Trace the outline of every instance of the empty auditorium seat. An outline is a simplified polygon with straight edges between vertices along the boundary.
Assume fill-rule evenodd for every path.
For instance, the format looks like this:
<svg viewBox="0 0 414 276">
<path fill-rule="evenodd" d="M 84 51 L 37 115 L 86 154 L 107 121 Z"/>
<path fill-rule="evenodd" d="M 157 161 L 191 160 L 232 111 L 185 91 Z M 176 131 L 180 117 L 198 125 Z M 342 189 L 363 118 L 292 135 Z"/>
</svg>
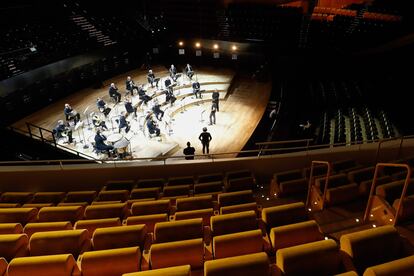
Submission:
<svg viewBox="0 0 414 276">
<path fill-rule="evenodd" d="M 40 209 L 38 215 L 39 222 L 48 222 L 65 221 L 69 221 L 73 223 L 83 218 L 84 208 L 80 206 L 59 206 L 55 207 L 45 207 Z"/>
<path fill-rule="evenodd" d="M 212 182 L 197 184 L 194 185 L 194 193 L 195 195 L 210 194 L 216 194 L 221 193 L 223 192 L 223 188 L 224 186 L 222 181 L 217 181 L 219 182 Z"/>
<path fill-rule="evenodd" d="M 263 208 L 262 213 L 262 221 L 265 223 L 268 234 L 271 228 L 284 225 L 295 223 L 307 220 L 307 213 L 305 209 L 305 206 L 303 202 L 296 202 L 298 203 L 287 204 L 273 207 Z"/>
<path fill-rule="evenodd" d="M 30 254 L 33 256 L 47 255 L 62 254 L 72 254 L 76 259 L 78 255 L 86 251 L 90 250 L 91 244 L 89 237 L 88 231 L 83 229 L 84 230 L 68 230 L 58 231 L 40 232 L 34 233 L 31 237 L 29 242 L 30 248 Z"/>
<path fill-rule="evenodd" d="M 220 207 L 223 207 L 233 205 L 255 202 L 254 198 L 253 197 L 253 192 L 250 190 L 245 190 L 247 191 L 232 192 L 219 194 L 218 197 L 218 202 Z"/>
<path fill-rule="evenodd" d="M 240 170 L 236 171 L 230 171 L 225 174 L 225 176 L 226 182 L 227 182 L 232 179 L 242 178 L 247 177 L 253 177 L 254 179 L 254 176 L 252 172 L 248 170 Z"/>
<path fill-rule="evenodd" d="M 322 240 L 324 239 L 324 235 L 320 232 L 319 227 L 316 221 L 312 220 L 277 227 L 271 228 L 269 236 L 273 250 L 277 250 L 279 249 L 312 242 Z"/>
<path fill-rule="evenodd" d="M 401 221 L 413 219 L 414 215 L 414 195 L 412 195 L 405 198 L 404 199 L 400 209 L 399 219 L 400 223 Z M 392 205 L 395 211 L 396 213 L 400 202 L 400 199 L 396 199 Z"/>
<path fill-rule="evenodd" d="M 87 202 L 89 205 L 93 201 L 96 196 L 96 191 L 71 191 L 73 192 L 68 192 L 65 199 L 64 198 L 64 202 L 70 202 L 68 203 L 77 202 Z"/>
<path fill-rule="evenodd" d="M 126 190 L 131 191 L 135 185 L 135 181 L 133 180 L 110 180 L 105 184 L 104 189 L 105 190 L 109 191 L 110 190 Z"/>
<path fill-rule="evenodd" d="M 127 190 L 110 190 L 108 191 L 103 191 L 99 192 L 98 196 L 96 200 L 97 201 L 118 201 L 125 202 L 129 197 L 129 191 Z"/>
<path fill-rule="evenodd" d="M 365 271 L 363 275 L 366 276 L 408 276 L 413 275 L 414 269 L 414 256 L 410 256 L 404 258 L 398 259 L 393 261 L 378 265 L 370 267 L 368 267 Z"/>
<path fill-rule="evenodd" d="M 212 174 L 208 174 L 200 175 L 197 177 L 197 183 L 199 184 L 203 183 L 218 182 L 222 182 L 224 178 L 223 174 L 221 173 L 216 173 Z"/>
<path fill-rule="evenodd" d="M 359 193 L 362 195 L 369 195 L 372 184 L 372 179 L 368 180 L 366 180 L 361 182 L 359 185 Z M 389 176 L 383 176 L 377 178 L 376 184 L 377 188 L 378 186 L 383 184 L 390 183 L 393 181 L 391 177 Z"/>
<path fill-rule="evenodd" d="M 24 225 L 29 222 L 35 221 L 37 219 L 37 215 L 38 211 L 36 208 L 0 208 L 0 223 L 19 223 L 23 225 Z"/>
<path fill-rule="evenodd" d="M 255 275 L 266 276 L 271 275 L 269 260 L 265 252 L 258 253 L 245 255 L 214 260 L 210 260 L 205 262 L 204 267 L 204 276 L 227 276 L 231 275 L 246 276 Z"/>
<path fill-rule="evenodd" d="M 211 231 L 213 236 L 216 236 L 228 234 L 240 232 L 254 230 L 258 229 L 258 224 L 255 211 L 246 211 L 244 212 L 223 215 L 219 215 L 211 217 Z"/>
<path fill-rule="evenodd" d="M 147 231 L 146 227 L 143 223 L 142 225 L 118 226 L 113 227 L 101 228 L 96 229 L 93 235 L 92 241 L 94 250 L 101 250 L 118 248 L 139 246 L 143 251 L 147 235 Z"/>
<path fill-rule="evenodd" d="M 290 247 L 281 249 L 276 252 L 276 265 L 282 275 L 334 275 L 346 271 L 337 245 L 335 241 L 329 239 Z"/>
<path fill-rule="evenodd" d="M 186 265 L 190 265 L 192 270 L 200 268 L 203 266 L 204 256 L 204 246 L 203 239 L 199 238 L 200 239 L 194 239 L 154 244 L 151 246 L 149 256 L 150 254 L 150 263 L 152 269 L 164 268 L 174 266 Z"/>
<path fill-rule="evenodd" d="M 189 211 L 175 212 L 174 216 L 174 220 L 183 220 L 197 218 L 202 218 L 204 227 L 205 226 L 209 226 L 210 224 L 210 217 L 214 215 L 214 211 L 212 207 L 207 209 L 203 209 L 193 210 Z"/>
<path fill-rule="evenodd" d="M 6 274 L 8 264 L 6 260 L 6 259 L 0 257 L 0 276 L 5 276 Z"/>
<path fill-rule="evenodd" d="M 332 169 L 336 172 L 347 173 L 347 172 L 361 168 L 361 166 L 357 164 L 354 160 L 343 160 L 341 161 L 337 161 L 332 163 Z"/>
<path fill-rule="evenodd" d="M 3 235 L 0 235 L 0 257 L 1 257 L 5 258 L 8 262 L 14 258 L 20 257 L 27 256 L 29 251 L 28 250 L 29 239 L 27 235 L 25 234 L 7 234 Z"/>
<path fill-rule="evenodd" d="M 137 187 L 140 188 L 163 188 L 165 181 L 164 179 L 142 179 L 137 182 Z"/>
<path fill-rule="evenodd" d="M 74 228 L 75 229 L 87 229 L 89 234 L 89 236 L 91 239 L 94 233 L 97 228 L 103 228 L 108 227 L 121 226 L 121 222 L 119 218 L 108 218 L 106 219 L 100 219 L 84 220 L 80 220 L 75 223 Z"/>
<path fill-rule="evenodd" d="M 8 268 L 8 276 L 27 276 L 29 271 L 31 276 L 43 276 L 47 275 L 60 276 L 80 276 L 81 274 L 76 262 L 74 258 L 71 254 L 63 254 L 59 255 L 41 256 L 32 257 L 28 257 L 16 258 L 11 261 Z"/>
<path fill-rule="evenodd" d="M 256 185 L 255 180 L 253 177 L 249 176 L 250 177 L 244 177 L 240 178 L 230 179 L 226 182 L 225 188 L 226 192 L 231 192 L 248 190 L 252 190 L 254 189 Z"/>
<path fill-rule="evenodd" d="M 179 221 L 161 222 L 156 224 L 154 230 L 154 242 L 157 243 L 173 242 L 174 241 L 195 239 L 204 237 L 203 223 L 201 218 L 196 219 L 191 219 Z"/>
<path fill-rule="evenodd" d="M 291 180 L 287 181 L 279 182 L 279 188 L 280 196 L 294 195 L 299 194 L 304 194 L 307 192 L 309 183 L 307 179 L 305 178 L 298 178 L 300 179 Z"/>
<path fill-rule="evenodd" d="M 186 185 L 190 185 L 190 186 L 194 185 L 194 177 L 192 176 L 186 176 L 184 177 L 172 177 L 168 179 L 167 186 L 173 186 Z"/>
<path fill-rule="evenodd" d="M 380 185 L 376 187 L 376 194 L 384 199 L 390 204 L 391 204 L 398 198 L 400 198 L 403 188 L 405 180 L 399 180 L 401 181 L 396 181 L 389 183 Z M 410 180 L 407 190 L 407 195 L 411 195 L 414 194 L 414 180 Z"/>
<path fill-rule="evenodd" d="M 81 206 L 85 208 L 87 208 L 85 207 L 89 205 L 89 203 L 87 202 L 62 202 L 57 205 L 58 206 Z"/>
<path fill-rule="evenodd" d="M 85 219 L 93 219 L 114 218 L 119 218 L 122 220 L 128 213 L 127 204 L 125 203 L 118 203 L 114 204 L 94 205 L 87 206 L 85 210 Z"/>
<path fill-rule="evenodd" d="M 376 167 L 365 167 L 367 168 L 363 168 L 355 170 L 348 172 L 348 178 L 350 183 L 360 183 L 367 180 L 372 180 L 374 176 L 375 168 Z M 381 177 L 381 174 L 378 174 L 379 177 Z"/>
<path fill-rule="evenodd" d="M 159 222 L 164 222 L 168 221 L 168 215 L 164 213 L 165 214 L 142 215 L 144 216 L 131 216 L 127 218 L 124 222 L 124 224 L 128 225 L 132 225 L 145 224 L 147 227 L 147 231 L 152 233 L 154 230 L 155 224 Z"/>
<path fill-rule="evenodd" d="M 30 203 L 52 203 L 55 205 L 62 201 L 65 196 L 65 193 L 63 192 L 38 192 L 34 194 L 33 198 Z"/>
<path fill-rule="evenodd" d="M 179 185 L 175 186 L 165 186 L 163 190 L 163 198 L 171 198 L 184 197 L 188 197 L 190 192 L 191 186 L 189 185 Z"/>
<path fill-rule="evenodd" d="M 123 274 L 123 276 L 162 276 L 166 275 L 177 276 L 190 276 L 191 274 L 191 269 L 190 265 L 184 265 L 180 266 L 177 266 L 165 268 L 149 270 L 150 271 L 144 271 L 132 273 Z"/>
<path fill-rule="evenodd" d="M 246 231 L 242 232 L 223 235 L 219 236 L 215 236 L 213 239 L 213 254 L 215 259 L 224 258 L 230 257 L 261 252 L 263 251 L 263 241 L 262 234 L 261 230 L 257 229 L 257 230 Z"/>
<path fill-rule="evenodd" d="M 213 199 L 211 195 L 206 195 L 208 196 L 199 196 L 187 198 L 183 198 L 177 199 L 176 204 L 176 210 L 180 212 L 183 211 L 188 211 L 200 209 L 206 209 L 213 208 Z"/>
<path fill-rule="evenodd" d="M 52 203 L 26 203 L 21 207 L 26 208 L 35 208 L 39 210 L 44 207 L 52 207 L 55 205 Z"/>
<path fill-rule="evenodd" d="M 399 235 L 397 229 L 392 226 L 382 226 L 348 234 L 342 235 L 340 239 L 340 243 L 341 249 L 352 262 L 358 272 L 362 274 L 366 268 L 391 261 L 407 256 Z"/>
<path fill-rule="evenodd" d="M 23 232 L 28 235 L 29 239 L 34 233 L 39 232 L 53 231 L 66 230 L 72 230 L 72 224 L 68 221 L 64 222 L 43 222 L 29 223 L 24 227 Z"/>
<path fill-rule="evenodd" d="M 256 202 L 250 202 L 252 203 L 247 203 L 243 204 L 233 205 L 222 207 L 220 209 L 220 214 L 227 214 L 240 212 L 249 211 L 253 210 L 253 211 L 257 212 L 259 207 Z"/>
<path fill-rule="evenodd" d="M 133 216 L 137 216 L 155 214 L 170 213 L 171 205 L 170 200 L 158 200 L 154 201 L 147 201 L 135 203 L 132 204 L 131 209 L 131 213 Z"/>
<path fill-rule="evenodd" d="M 17 203 L 0 203 L 0 208 L 16 208 L 21 207 L 21 204 Z"/>
<path fill-rule="evenodd" d="M 19 234 L 23 233 L 23 228 L 21 224 L 19 223 L 0 223 L 0 235 L 3 234 Z"/>
<path fill-rule="evenodd" d="M 0 198 L 0 202 L 3 203 L 18 203 L 22 205 L 27 202 L 28 202 L 32 199 L 33 195 L 33 193 L 31 192 L 5 192 L 1 194 Z"/>
<path fill-rule="evenodd" d="M 82 272 L 82 276 L 106 276 L 123 275 L 126 273 L 140 271 L 141 252 L 139 247 L 125 247 L 127 248 L 114 249 L 102 250 L 86 252 L 80 256 L 78 261 L 80 268 Z"/>
<path fill-rule="evenodd" d="M 160 188 L 155 187 L 157 188 L 139 188 L 131 190 L 130 199 L 147 199 L 149 198 L 154 199 L 154 200 L 159 198 L 160 190 Z"/>
</svg>

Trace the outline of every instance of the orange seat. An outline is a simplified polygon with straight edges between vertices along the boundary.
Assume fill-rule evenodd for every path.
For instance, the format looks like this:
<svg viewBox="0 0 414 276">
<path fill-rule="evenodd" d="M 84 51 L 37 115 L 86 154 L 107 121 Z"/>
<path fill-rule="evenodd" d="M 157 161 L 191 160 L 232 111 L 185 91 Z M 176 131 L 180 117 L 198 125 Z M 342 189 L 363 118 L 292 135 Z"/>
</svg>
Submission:
<svg viewBox="0 0 414 276">
<path fill-rule="evenodd" d="M 132 273 L 123 274 L 122 276 L 162 276 L 166 275 L 177 276 L 191 276 L 191 269 L 190 265 L 185 265 L 181 266 L 177 266 L 151 270 Z"/>
<path fill-rule="evenodd" d="M 35 233 L 38 232 L 56 231 L 63 230 L 73 230 L 71 222 L 67 221 L 65 222 L 44 222 L 30 223 L 26 224 L 26 225 L 23 230 L 25 234 L 27 234 L 29 238 Z"/>
<path fill-rule="evenodd" d="M 87 229 L 89 234 L 89 236 L 91 239 L 94 233 L 97 228 L 104 228 L 108 227 L 121 226 L 121 222 L 119 218 L 107 218 L 109 219 L 104 219 L 84 220 L 80 220 L 75 223 L 74 228 L 75 229 Z"/>
<path fill-rule="evenodd" d="M 35 221 L 37 219 L 37 215 L 38 211 L 36 208 L 0 208 L 0 223 L 19 223 L 23 225 L 24 225 L 29 222 Z"/>
<path fill-rule="evenodd" d="M 23 233 L 23 228 L 21 224 L 19 223 L 0 223 L 0 235 L 3 234 L 19 234 Z"/>
<path fill-rule="evenodd" d="M 65 221 L 69 221 L 73 223 L 83 218 L 84 208 L 80 206 L 59 206 L 55 207 L 45 207 L 40 209 L 38 216 L 40 222 L 52 222 Z"/>
<path fill-rule="evenodd" d="M 147 230 L 145 225 L 132 225 L 130 226 L 117 226 L 113 227 L 101 228 L 96 229 L 93 235 L 92 241 L 94 250 L 101 250 L 118 248 L 139 246 L 143 251 L 147 236 Z"/>
<path fill-rule="evenodd" d="M 27 256 L 28 252 L 28 246 L 29 240 L 27 235 L 25 234 L 6 234 L 4 235 L 0 235 L 0 256 L 4 258 L 8 261 L 12 260 L 13 258 Z"/>
<path fill-rule="evenodd" d="M 110 218 L 114 218 L 118 217 L 118 218 L 122 219 L 127 216 L 128 212 L 127 205 L 126 203 L 115 203 L 115 204 L 93 205 L 87 206 L 85 210 L 85 219 L 97 219 Z"/>
</svg>

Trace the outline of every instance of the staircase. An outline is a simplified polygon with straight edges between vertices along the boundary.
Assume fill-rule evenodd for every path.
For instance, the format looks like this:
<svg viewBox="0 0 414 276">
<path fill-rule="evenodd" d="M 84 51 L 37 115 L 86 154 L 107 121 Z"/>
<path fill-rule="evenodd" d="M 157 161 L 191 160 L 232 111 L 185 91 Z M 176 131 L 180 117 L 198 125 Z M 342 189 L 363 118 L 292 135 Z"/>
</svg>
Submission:
<svg viewBox="0 0 414 276">
<path fill-rule="evenodd" d="M 112 40 L 109 36 L 104 34 L 103 32 L 99 30 L 91 23 L 90 23 L 88 19 L 81 15 L 73 15 L 72 17 L 71 15 L 71 20 L 84 31 L 88 33 L 89 37 L 96 39 L 96 41 L 100 44 L 104 46 L 109 46 L 117 43 L 118 42 Z"/>
<path fill-rule="evenodd" d="M 230 26 L 228 17 L 226 15 L 226 11 L 224 10 L 218 10 L 216 14 L 218 29 L 218 38 L 224 40 L 228 40 L 230 37 Z"/>
</svg>

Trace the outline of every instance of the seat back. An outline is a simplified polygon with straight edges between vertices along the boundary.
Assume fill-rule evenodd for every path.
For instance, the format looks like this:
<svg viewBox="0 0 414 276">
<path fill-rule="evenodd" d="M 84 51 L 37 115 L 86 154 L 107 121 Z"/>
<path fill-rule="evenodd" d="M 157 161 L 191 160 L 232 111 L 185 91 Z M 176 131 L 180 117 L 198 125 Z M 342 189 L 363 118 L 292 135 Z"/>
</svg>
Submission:
<svg viewBox="0 0 414 276">
<path fill-rule="evenodd" d="M 52 203 L 56 205 L 57 204 L 62 201 L 65 196 L 65 192 L 38 192 L 36 193 L 35 193 L 32 200 L 31 199 L 31 203 Z"/>
<path fill-rule="evenodd" d="M 38 211 L 36 208 L 0 208 L 0 223 L 19 223 L 23 225 L 24 225 L 29 222 L 35 221 L 37 219 L 37 215 Z"/>
<path fill-rule="evenodd" d="M 191 187 L 190 185 L 179 185 L 175 186 L 165 186 L 163 190 L 163 197 L 174 197 L 185 196 L 189 196 L 190 191 Z"/>
<path fill-rule="evenodd" d="M 105 185 L 105 190 L 109 191 L 110 190 L 126 190 L 131 191 L 133 188 L 135 184 L 135 181 L 133 180 L 109 180 Z"/>
<path fill-rule="evenodd" d="M 108 227 L 121 226 L 121 220 L 118 218 L 108 218 L 106 219 L 102 219 L 84 220 L 80 220 L 75 223 L 74 228 L 74 229 L 78 230 L 79 229 L 87 229 L 89 234 L 89 236 L 91 239 L 94 233 L 97 228 L 104 228 Z"/>
<path fill-rule="evenodd" d="M 25 234 L 7 234 L 3 235 L 0 235 L 0 256 L 4 258 L 8 261 L 12 260 L 14 258 L 20 257 L 27 256 L 28 252 L 28 246 L 29 240 L 27 235 Z"/>
<path fill-rule="evenodd" d="M 96 229 L 93 235 L 92 241 L 94 250 L 101 250 L 118 248 L 139 246 L 142 251 L 144 248 L 147 231 L 146 227 L 143 223 L 142 225 L 118 226 L 113 227 L 101 228 Z"/>
<path fill-rule="evenodd" d="M 188 211 L 200 209 L 204 209 L 213 208 L 213 199 L 211 195 L 209 196 L 199 196 L 187 198 L 180 198 L 176 200 L 177 211 L 181 212 L 182 211 Z"/>
<path fill-rule="evenodd" d="M 96 196 L 96 191 L 70 191 L 72 192 L 68 192 L 65 199 L 64 198 L 64 202 L 70 202 L 68 203 L 77 202 L 87 202 L 89 205 L 93 201 Z"/>
<path fill-rule="evenodd" d="M 223 182 L 224 177 L 222 173 L 216 173 L 214 174 L 209 174 L 199 175 L 197 179 L 197 183 L 199 184 L 203 183 L 216 182 Z"/>
<path fill-rule="evenodd" d="M 373 179 L 374 175 L 375 167 L 366 167 L 368 168 L 364 168 L 348 172 L 348 176 L 350 183 L 353 183 L 354 182 L 359 184 L 360 183 L 364 181 Z M 380 175 L 379 175 L 377 176 L 382 176 Z"/>
<path fill-rule="evenodd" d="M 110 190 L 106 191 L 103 191 L 99 192 L 98 197 L 96 201 L 118 201 L 125 202 L 129 197 L 129 191 L 127 190 Z"/>
<path fill-rule="evenodd" d="M 6 274 L 7 269 L 8 265 L 8 264 L 5 258 L 1 258 L 0 256 L 0 276 L 5 276 Z"/>
<path fill-rule="evenodd" d="M 0 223 L 0 235 L 5 234 L 19 234 L 23 233 L 23 226 L 19 223 Z"/>
<path fill-rule="evenodd" d="M 0 202 L 3 203 L 18 203 L 22 205 L 27 202 L 28 202 L 32 199 L 33 195 L 33 193 L 31 192 L 5 192 L 1 194 L 0 198 Z"/>
<path fill-rule="evenodd" d="M 147 227 L 147 231 L 152 233 L 154 232 L 155 224 L 159 222 L 164 222 L 168 221 L 168 215 L 164 213 L 164 214 L 145 215 L 143 216 L 131 216 L 124 220 L 124 224 L 129 225 L 134 225 L 145 224 Z"/>
<path fill-rule="evenodd" d="M 55 207 L 45 207 L 40 209 L 38 216 L 40 222 L 52 222 L 65 221 L 69 221 L 73 223 L 83 218 L 84 210 L 85 209 L 81 206 L 59 206 Z"/>
<path fill-rule="evenodd" d="M 203 222 L 201 218 L 197 218 L 195 219 L 191 219 L 178 221 L 164 222 L 156 223 L 154 230 L 154 237 L 155 243 L 160 243 L 177 241 L 195 239 L 204 237 Z"/>
<path fill-rule="evenodd" d="M 142 179 L 137 182 L 137 187 L 140 188 L 160 188 L 162 189 L 164 185 L 165 181 L 164 179 Z"/>
<path fill-rule="evenodd" d="M 223 191 L 223 186 L 224 186 L 222 181 L 218 181 L 216 182 L 207 182 L 199 184 L 195 184 L 194 187 L 194 194 L 196 195 L 198 194 L 219 193 Z"/>
<path fill-rule="evenodd" d="M 275 173 L 273 176 L 274 180 L 278 183 L 286 181 L 289 181 L 303 178 L 303 174 L 301 170 L 292 170 L 283 172 L 279 173 Z"/>
<path fill-rule="evenodd" d="M 402 276 L 408 276 L 413 275 L 414 267 L 414 256 L 410 256 L 408 257 L 402 258 L 400 259 L 370 267 L 368 267 L 365 271 L 363 275 L 366 276 L 385 276 L 389 275 Z"/>
<path fill-rule="evenodd" d="M 241 232 L 218 236 L 213 237 L 213 254 L 215 259 L 224 258 L 243 255 L 257 253 L 263 251 L 263 244 L 262 231 L 259 229 L 255 230 Z"/>
<path fill-rule="evenodd" d="M 220 207 L 223 207 L 233 205 L 248 203 L 254 202 L 253 193 L 250 189 L 245 191 L 231 192 L 227 193 L 223 193 L 218 195 L 218 202 Z"/>
<path fill-rule="evenodd" d="M 132 190 L 130 197 L 132 199 L 146 199 L 148 198 L 157 199 L 159 198 L 160 188 L 156 187 L 157 188 L 137 188 Z"/>
<path fill-rule="evenodd" d="M 253 211 L 244 211 L 246 212 L 235 213 L 215 216 L 211 217 L 211 227 L 212 235 L 216 236 L 234 233 L 253 230 L 258 229 L 258 224 L 255 212 Z"/>
<path fill-rule="evenodd" d="M 26 225 L 23 230 L 25 234 L 27 234 L 29 238 L 35 233 L 38 232 L 56 231 L 63 230 L 72 230 L 72 226 L 71 222 L 67 221 L 65 222 L 44 222 L 30 223 L 26 224 Z"/>
<path fill-rule="evenodd" d="M 93 205 L 87 206 L 85 210 L 85 219 L 93 219 L 114 218 L 119 218 L 122 220 L 128 213 L 127 204 L 125 203 L 113 203 L 115 204 Z"/>
<path fill-rule="evenodd" d="M 303 202 L 298 202 L 296 203 L 288 204 L 277 206 L 265 208 L 262 211 L 262 219 L 266 226 L 268 232 L 269 234 L 270 229 L 274 227 L 295 223 L 307 220 L 307 213 L 305 209 L 305 206 Z"/>
<path fill-rule="evenodd" d="M 170 200 L 157 200 L 153 201 L 134 202 L 131 207 L 131 212 L 133 216 L 149 215 L 154 214 L 170 213 L 171 205 Z"/>
<path fill-rule="evenodd" d="M 184 177 L 172 177 L 168 179 L 167 185 L 170 186 L 188 185 L 192 186 L 193 184 L 194 186 L 194 177 L 192 176 L 186 176 Z"/>
<path fill-rule="evenodd" d="M 251 176 L 247 176 L 249 177 L 246 177 L 230 179 L 227 181 L 226 186 L 225 188 L 227 192 L 231 192 L 249 190 L 253 190 L 255 187 L 255 179 Z"/>
<path fill-rule="evenodd" d="M 256 202 L 251 202 L 253 203 L 249 203 L 234 205 L 232 205 L 220 208 L 220 214 L 225 214 L 236 213 L 240 212 L 249 211 L 253 210 L 253 211 L 257 212 L 258 208 L 258 206 Z"/>
<path fill-rule="evenodd" d="M 184 276 L 190 276 L 191 274 L 191 269 L 190 265 L 183 265 L 181 266 L 176 266 L 158 269 L 153 269 L 151 270 L 132 273 L 123 274 L 123 276 L 161 276 L 165 275 Z"/>
</svg>

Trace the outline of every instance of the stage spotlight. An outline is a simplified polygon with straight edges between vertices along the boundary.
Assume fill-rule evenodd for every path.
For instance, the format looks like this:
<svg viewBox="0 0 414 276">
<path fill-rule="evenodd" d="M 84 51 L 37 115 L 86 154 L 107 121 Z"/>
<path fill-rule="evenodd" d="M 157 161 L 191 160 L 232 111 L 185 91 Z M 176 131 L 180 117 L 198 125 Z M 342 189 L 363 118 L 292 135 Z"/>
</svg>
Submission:
<svg viewBox="0 0 414 276">
<path fill-rule="evenodd" d="M 219 47 L 218 44 L 214 44 L 213 47 L 216 51 Z"/>
<path fill-rule="evenodd" d="M 195 45 L 196 48 L 200 48 L 201 46 L 201 45 L 198 41 Z"/>
<path fill-rule="evenodd" d="M 238 50 L 237 49 L 237 46 L 235 45 L 234 45 L 230 48 L 234 51 Z"/>
<path fill-rule="evenodd" d="M 184 44 L 184 42 L 183 41 L 179 41 L 178 45 L 179 43 L 179 46 L 183 46 Z"/>
</svg>

